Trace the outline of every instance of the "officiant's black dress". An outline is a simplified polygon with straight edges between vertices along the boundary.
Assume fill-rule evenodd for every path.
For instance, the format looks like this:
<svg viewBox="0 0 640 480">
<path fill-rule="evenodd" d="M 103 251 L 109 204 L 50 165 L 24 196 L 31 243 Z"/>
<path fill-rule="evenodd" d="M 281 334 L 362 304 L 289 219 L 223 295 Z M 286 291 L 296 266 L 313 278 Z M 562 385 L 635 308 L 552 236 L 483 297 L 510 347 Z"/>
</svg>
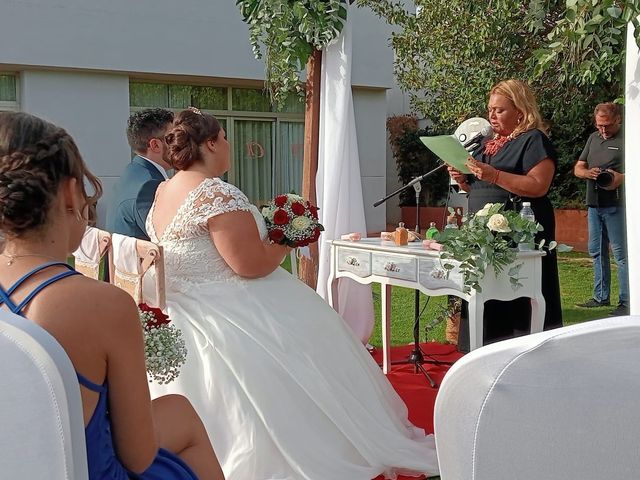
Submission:
<svg viewBox="0 0 640 480">
<path fill-rule="evenodd" d="M 557 155 L 555 149 L 547 136 L 537 129 L 532 129 L 507 142 L 495 155 L 489 156 L 484 153 L 484 145 L 488 138 L 483 141 L 480 148 L 473 155 L 476 160 L 489 164 L 501 171 L 523 175 L 547 157 L 557 164 Z M 544 231 L 538 233 L 536 243 L 545 238 L 547 246 L 555 237 L 555 224 L 553 207 L 547 195 L 537 198 L 519 197 L 496 185 L 478 179 L 470 174 L 467 179 L 471 189 L 468 195 L 468 208 L 470 213 L 478 212 L 486 203 L 504 203 L 511 209 L 520 210 L 523 201 L 530 201 L 537 221 L 544 227 Z M 530 331 L 531 306 L 530 299 L 524 297 L 509 302 L 490 300 L 485 303 L 484 318 L 484 344 L 526 334 Z M 562 315 L 556 250 L 551 250 L 542 259 L 542 291 L 546 304 L 544 330 L 562 327 Z M 466 301 L 462 313 L 464 319 L 460 324 L 459 350 L 467 351 L 469 347 Z"/>
</svg>

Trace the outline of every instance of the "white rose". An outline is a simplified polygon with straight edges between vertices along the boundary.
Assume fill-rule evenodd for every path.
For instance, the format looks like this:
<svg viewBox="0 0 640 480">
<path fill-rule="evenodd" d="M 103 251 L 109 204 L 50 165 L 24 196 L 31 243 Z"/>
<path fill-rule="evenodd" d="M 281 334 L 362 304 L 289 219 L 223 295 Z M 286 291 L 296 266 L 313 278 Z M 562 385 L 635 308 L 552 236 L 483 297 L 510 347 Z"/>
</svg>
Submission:
<svg viewBox="0 0 640 480">
<path fill-rule="evenodd" d="M 487 216 L 490 208 L 493 207 L 494 203 L 487 203 L 481 210 L 476 213 L 476 216 Z"/>
<path fill-rule="evenodd" d="M 493 214 L 489 219 L 487 223 L 487 227 L 491 230 L 497 232 L 504 233 L 511 232 L 508 221 L 502 214 Z"/>
<path fill-rule="evenodd" d="M 291 223 L 292 227 L 296 230 L 301 231 L 305 230 L 310 227 L 311 223 L 311 219 L 305 216 L 300 216 L 295 218 L 294 218 Z"/>
<path fill-rule="evenodd" d="M 275 210 L 275 208 L 274 207 L 265 206 L 262 210 L 262 214 L 269 222 L 273 222 L 273 218 Z"/>
</svg>

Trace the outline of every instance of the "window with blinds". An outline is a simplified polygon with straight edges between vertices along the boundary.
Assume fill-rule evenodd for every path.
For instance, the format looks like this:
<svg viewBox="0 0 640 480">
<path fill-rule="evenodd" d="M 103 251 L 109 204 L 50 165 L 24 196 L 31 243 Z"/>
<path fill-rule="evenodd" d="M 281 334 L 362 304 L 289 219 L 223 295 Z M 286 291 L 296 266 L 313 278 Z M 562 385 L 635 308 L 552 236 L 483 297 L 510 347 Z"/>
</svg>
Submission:
<svg viewBox="0 0 640 480">
<path fill-rule="evenodd" d="M 17 111 L 19 106 L 18 101 L 18 84 L 16 75 L 12 74 L 0 73 L 0 111 Z"/>
<path fill-rule="evenodd" d="M 158 107 L 179 111 L 191 106 L 216 116 L 226 130 L 228 139 L 232 145 L 232 164 L 227 180 L 236 185 L 256 204 L 260 205 L 280 193 L 301 192 L 304 137 L 304 104 L 293 95 L 281 110 L 276 110 L 270 103 L 266 92 L 260 89 L 229 86 L 204 86 L 156 83 L 131 81 L 130 86 L 130 106 L 132 111 L 148 108 Z"/>
</svg>

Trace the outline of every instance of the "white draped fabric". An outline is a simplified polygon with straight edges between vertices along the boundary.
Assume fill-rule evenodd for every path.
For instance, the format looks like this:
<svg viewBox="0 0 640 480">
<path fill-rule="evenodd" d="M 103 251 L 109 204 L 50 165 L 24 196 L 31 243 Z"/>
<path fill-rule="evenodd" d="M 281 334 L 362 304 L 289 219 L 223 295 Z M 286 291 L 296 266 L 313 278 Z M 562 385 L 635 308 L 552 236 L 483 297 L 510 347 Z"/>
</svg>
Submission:
<svg viewBox="0 0 640 480">
<path fill-rule="evenodd" d="M 633 248 L 634 245 L 640 244 L 640 217 L 633 212 L 634 206 L 640 204 L 640 154 L 640 147 L 635 134 L 640 124 L 640 51 L 635 41 L 633 25 L 629 22 L 626 55 L 625 114 L 624 124 L 626 132 L 625 139 L 625 165 L 626 187 L 628 257 L 630 292 L 630 304 L 631 314 L 640 315 L 640 291 L 640 250 Z"/>
<path fill-rule="evenodd" d="M 319 154 L 316 185 L 320 219 L 325 228 L 319 243 L 319 265 L 317 293 L 327 299 L 327 283 L 330 267 L 330 249 L 326 242 L 351 232 L 360 232 L 364 238 L 367 232 L 365 219 L 351 82 L 351 22 L 347 21 L 338 40 L 323 51 L 322 62 Z M 338 289 L 338 311 L 364 344 L 369 340 L 374 324 L 374 318 L 371 288 L 348 279 L 340 279 Z"/>
</svg>

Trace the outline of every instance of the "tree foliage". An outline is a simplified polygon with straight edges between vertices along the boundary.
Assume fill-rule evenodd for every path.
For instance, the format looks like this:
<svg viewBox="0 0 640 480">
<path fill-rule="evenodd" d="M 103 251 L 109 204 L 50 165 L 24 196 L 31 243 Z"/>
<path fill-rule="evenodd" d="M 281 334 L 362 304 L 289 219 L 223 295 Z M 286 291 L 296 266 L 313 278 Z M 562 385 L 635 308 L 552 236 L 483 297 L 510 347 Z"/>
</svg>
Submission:
<svg viewBox="0 0 640 480">
<path fill-rule="evenodd" d="M 624 53 L 624 30 L 613 17 L 619 12 L 622 19 L 630 15 L 621 4 L 638 3 L 609 0 L 488 0 L 484 2 L 470 2 L 466 0 L 415 0 L 417 14 L 407 10 L 403 0 L 358 0 L 358 5 L 368 7 L 388 22 L 398 27 L 391 39 L 396 58 L 394 67 L 399 86 L 410 93 L 412 107 L 416 113 L 430 119 L 437 130 L 452 132 L 465 119 L 476 116 L 486 116 L 487 93 L 496 82 L 508 78 L 517 78 L 527 81 L 536 93 L 543 116 L 548 122 L 550 134 L 559 152 L 559 165 L 551 196 L 557 206 L 584 204 L 584 182 L 572 176 L 572 168 L 592 127 L 592 111 L 596 103 L 615 99 L 620 96 L 622 85 L 622 60 Z M 584 32 L 571 33 L 573 3 L 585 24 Z M 567 63 L 565 58 L 573 58 L 577 63 Z M 612 4 L 603 10 L 597 5 Z M 589 44 L 585 37 L 594 34 Z"/>
<path fill-rule="evenodd" d="M 265 58 L 266 83 L 272 102 L 281 107 L 292 91 L 302 95 L 305 87 L 299 81 L 299 72 L 304 69 L 313 49 L 323 49 L 340 34 L 347 16 L 346 0 L 236 0 L 244 20 L 249 25 L 250 39 L 254 55 L 258 59 Z"/>
<path fill-rule="evenodd" d="M 625 55 L 626 29 L 630 21 L 635 27 L 636 43 L 640 49 L 640 23 L 637 18 L 640 13 L 640 0 L 623 1 L 617 0 L 567 0 L 562 14 L 547 37 L 547 41 L 543 47 L 534 52 L 535 62 L 535 76 L 540 77 L 546 75 L 549 71 L 553 71 L 561 83 L 573 83 L 584 86 L 621 81 Z M 544 12 L 547 1 L 537 0 L 531 4 L 540 12 Z"/>
</svg>

